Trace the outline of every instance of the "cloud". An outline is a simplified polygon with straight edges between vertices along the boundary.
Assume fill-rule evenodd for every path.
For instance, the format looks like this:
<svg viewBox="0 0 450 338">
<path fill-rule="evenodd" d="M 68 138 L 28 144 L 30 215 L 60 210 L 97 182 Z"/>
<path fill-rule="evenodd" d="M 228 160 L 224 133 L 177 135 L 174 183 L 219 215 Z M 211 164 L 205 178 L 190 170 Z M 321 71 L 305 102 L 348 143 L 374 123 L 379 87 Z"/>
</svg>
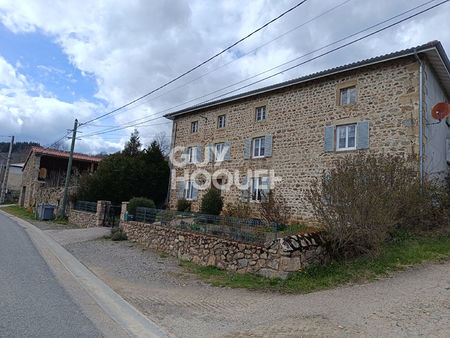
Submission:
<svg viewBox="0 0 450 338">
<path fill-rule="evenodd" d="M 11 127 L 19 128 L 18 117 L 26 123 L 42 124 L 42 115 L 54 135 L 63 132 L 54 121 L 62 120 L 68 123 L 76 114 L 80 119 L 95 116 L 106 110 L 115 108 L 155 88 L 199 63 L 273 18 L 295 3 L 287 0 L 277 1 L 256 0 L 249 2 L 233 0 L 213 1 L 104 1 L 81 2 L 76 0 L 58 2 L 43 0 L 26 1 L 4 0 L 0 5 L 0 20 L 9 29 L 19 35 L 37 31 L 58 43 L 72 64 L 84 74 L 95 78 L 98 88 L 95 98 L 105 100 L 108 107 L 101 107 L 91 98 L 69 105 L 48 97 L 28 97 L 18 90 L 15 97 L 4 99 L 11 117 L 0 116 L 1 121 L 8 120 Z M 378 1 L 351 0 L 333 11 L 240 59 L 239 57 L 333 7 L 340 3 L 332 0 L 316 1 L 310 0 L 272 25 L 251 37 L 235 49 L 140 103 L 110 119 L 101 120 L 99 124 L 120 124 L 145 116 L 159 116 L 163 110 L 228 85 L 302 55 L 314 49 L 397 14 L 423 2 L 418 0 Z M 406 48 L 436 39 L 441 40 L 445 48 L 450 49 L 450 34 L 446 28 L 436 29 L 436 22 L 446 22 L 449 5 L 444 5 L 388 31 L 258 85 L 266 85 L 343 64 Z M 116 149 L 122 145 L 127 130 L 80 141 L 80 150 Z M 28 85 L 16 67 L 0 65 L 0 76 L 17 90 Z M 146 142 L 157 132 L 164 129 L 170 135 L 170 125 L 160 126 L 139 128 Z M 229 65 L 177 90 L 173 89 L 233 60 Z M 85 127 L 85 134 L 99 129 Z M 113 136 L 117 138 L 112 144 L 106 139 Z M 36 130 L 32 135 L 40 136 Z M 169 94 L 159 97 L 165 91 Z M 22 109 L 21 113 L 11 113 Z"/>
</svg>

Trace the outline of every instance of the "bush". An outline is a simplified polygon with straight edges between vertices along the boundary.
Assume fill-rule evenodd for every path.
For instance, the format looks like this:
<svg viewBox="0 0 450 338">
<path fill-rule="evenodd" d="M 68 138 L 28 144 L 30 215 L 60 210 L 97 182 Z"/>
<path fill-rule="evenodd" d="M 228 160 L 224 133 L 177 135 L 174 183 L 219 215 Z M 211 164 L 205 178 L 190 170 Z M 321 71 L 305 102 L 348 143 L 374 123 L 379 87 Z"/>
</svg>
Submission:
<svg viewBox="0 0 450 338">
<path fill-rule="evenodd" d="M 111 240 L 116 241 L 128 240 L 127 239 L 127 235 L 123 230 L 123 229 L 118 226 L 116 227 L 111 228 Z"/>
<path fill-rule="evenodd" d="M 218 215 L 221 213 L 223 206 L 223 200 L 218 191 L 214 189 L 209 189 L 205 195 L 203 196 L 200 209 L 200 212 L 204 214 Z"/>
<path fill-rule="evenodd" d="M 290 217 L 291 217 L 290 210 L 284 197 L 276 194 L 272 189 L 269 193 L 267 202 L 258 204 L 259 211 L 261 216 L 265 221 L 278 223 L 280 230 L 285 229 Z"/>
<path fill-rule="evenodd" d="M 225 207 L 223 214 L 225 216 L 231 217 L 246 218 L 250 218 L 252 214 L 252 211 L 248 202 L 237 201 L 237 202 L 232 203 L 228 203 Z"/>
<path fill-rule="evenodd" d="M 142 197 L 133 197 L 129 202 L 127 209 L 128 213 L 132 215 L 136 215 L 136 211 L 137 207 L 156 208 L 155 203 L 150 199 Z"/>
<path fill-rule="evenodd" d="M 191 202 L 185 199 L 185 198 L 181 198 L 183 199 L 178 200 L 177 205 L 177 210 L 183 212 L 190 212 L 191 210 Z"/>
</svg>

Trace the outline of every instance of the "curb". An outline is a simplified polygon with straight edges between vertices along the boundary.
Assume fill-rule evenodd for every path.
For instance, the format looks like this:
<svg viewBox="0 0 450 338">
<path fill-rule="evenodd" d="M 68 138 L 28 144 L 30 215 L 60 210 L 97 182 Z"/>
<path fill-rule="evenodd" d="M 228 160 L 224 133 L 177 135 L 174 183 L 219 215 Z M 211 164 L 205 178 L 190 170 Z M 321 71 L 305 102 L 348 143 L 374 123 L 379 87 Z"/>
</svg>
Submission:
<svg viewBox="0 0 450 338">
<path fill-rule="evenodd" d="M 0 209 L 0 213 L 8 217 L 26 228 L 34 235 L 33 242 L 38 246 L 43 247 L 49 250 L 73 276 L 77 281 L 107 314 L 126 331 L 132 336 L 137 337 L 167 337 L 167 334 L 157 325 L 124 299 L 101 280 L 81 263 L 71 254 L 47 234 L 30 223 L 24 220 L 5 212 Z"/>
</svg>

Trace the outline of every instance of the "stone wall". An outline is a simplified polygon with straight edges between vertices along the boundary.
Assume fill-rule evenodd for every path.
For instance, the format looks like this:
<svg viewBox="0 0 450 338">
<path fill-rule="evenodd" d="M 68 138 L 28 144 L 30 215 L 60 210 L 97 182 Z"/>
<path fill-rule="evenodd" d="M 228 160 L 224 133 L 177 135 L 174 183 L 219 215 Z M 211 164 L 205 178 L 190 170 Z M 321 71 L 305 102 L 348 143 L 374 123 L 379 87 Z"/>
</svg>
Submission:
<svg viewBox="0 0 450 338">
<path fill-rule="evenodd" d="M 238 170 L 241 178 L 246 176 L 248 170 L 274 169 L 277 177 L 281 178 L 281 182 L 275 184 L 276 194 L 282 195 L 296 218 L 307 220 L 312 218 L 312 212 L 305 203 L 305 194 L 314 179 L 320 176 L 325 170 L 333 167 L 334 161 L 348 155 L 379 154 L 391 154 L 405 157 L 409 155 L 417 156 L 419 148 L 419 76 L 418 65 L 414 58 L 407 57 L 394 61 L 389 61 L 376 65 L 363 67 L 285 88 L 251 96 L 238 100 L 186 114 L 175 119 L 173 135 L 176 134 L 175 145 L 189 147 L 202 146 L 202 162 L 208 145 L 223 142 L 231 142 L 230 159 L 215 163 L 207 163 L 200 168 L 212 173 L 219 169 Z M 355 123 L 369 120 L 369 149 L 324 152 L 324 131 L 326 126 L 336 126 Z M 244 145 L 245 139 L 272 135 L 272 153 L 271 157 L 244 159 Z M 348 86 L 356 86 L 356 102 L 344 105 L 339 104 L 339 90 Z M 238 187 L 234 186 L 228 191 L 222 190 L 225 204 L 242 199 L 242 194 Z M 176 176 L 181 179 L 186 171 L 190 174 L 198 169 L 198 165 L 187 164 L 182 168 L 176 169 Z M 266 105 L 266 121 L 258 122 L 255 118 L 255 108 Z M 170 209 L 176 209 L 179 184 L 176 188 L 170 190 Z M 192 202 L 192 211 L 198 211 L 200 202 L 206 190 L 199 190 L 197 200 Z M 226 127 L 221 129 L 217 129 L 217 117 L 226 114 Z M 190 124 L 194 121 L 198 121 L 198 133 L 192 133 Z M 181 151 L 175 156 L 180 161 Z"/>
<path fill-rule="evenodd" d="M 95 227 L 97 224 L 97 214 L 95 213 L 83 211 L 75 210 L 73 208 L 69 208 L 67 212 L 68 218 L 69 223 L 77 225 L 84 228 Z"/>
<path fill-rule="evenodd" d="M 323 264 L 327 259 L 324 249 L 320 244 L 321 242 L 318 234 L 307 234 L 291 236 L 273 241 L 262 246 L 238 242 L 222 238 L 184 231 L 169 227 L 163 227 L 156 224 L 151 224 L 132 221 L 124 222 L 120 224 L 127 234 L 129 240 L 135 241 L 149 248 L 170 254 L 178 258 L 188 260 L 203 266 L 215 266 L 222 269 L 239 273 L 256 273 L 271 278 L 277 277 L 286 278 L 289 272 L 297 271 L 311 264 Z"/>
</svg>

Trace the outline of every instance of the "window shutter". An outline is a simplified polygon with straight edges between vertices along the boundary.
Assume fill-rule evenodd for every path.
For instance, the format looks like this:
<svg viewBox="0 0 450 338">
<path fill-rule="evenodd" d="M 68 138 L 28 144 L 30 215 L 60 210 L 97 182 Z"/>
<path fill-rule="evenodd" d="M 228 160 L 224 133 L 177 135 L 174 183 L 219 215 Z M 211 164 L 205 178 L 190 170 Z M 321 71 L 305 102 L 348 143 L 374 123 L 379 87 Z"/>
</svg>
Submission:
<svg viewBox="0 0 450 338">
<path fill-rule="evenodd" d="M 369 148 L 369 121 L 363 121 L 357 123 L 357 149 L 365 149 Z"/>
<path fill-rule="evenodd" d="M 245 139 L 244 144 L 244 159 L 248 159 L 250 158 L 251 144 L 251 139 Z"/>
<path fill-rule="evenodd" d="M 182 161 L 180 161 L 184 164 L 186 164 L 188 160 L 188 147 L 185 147 L 183 150 L 182 157 Z"/>
<path fill-rule="evenodd" d="M 192 200 L 197 200 L 198 198 L 198 188 L 197 188 L 199 184 L 199 181 L 198 183 L 197 179 L 193 185 L 192 192 L 193 190 L 192 195 Z"/>
<path fill-rule="evenodd" d="M 272 156 L 272 135 L 266 135 L 265 138 L 265 157 L 269 157 Z"/>
<path fill-rule="evenodd" d="M 269 177 L 262 177 L 262 187 L 261 202 L 263 203 L 267 203 L 269 202 L 270 186 L 270 181 Z"/>
<path fill-rule="evenodd" d="M 196 146 L 196 161 L 197 163 L 202 162 L 202 146 L 198 146 L 197 148 Z"/>
<path fill-rule="evenodd" d="M 247 184 L 248 180 L 247 178 L 243 178 L 242 181 L 242 201 L 244 202 L 248 202 L 248 188 Z"/>
<path fill-rule="evenodd" d="M 224 156 L 224 160 L 230 160 L 230 156 L 231 142 L 224 142 L 225 152 Z"/>
<path fill-rule="evenodd" d="M 213 153 L 214 155 L 213 149 L 214 145 L 213 144 L 209 144 L 208 149 L 209 147 L 209 157 L 208 162 L 213 162 Z"/>
<path fill-rule="evenodd" d="M 184 183 L 185 183 L 184 181 L 180 181 L 179 184 L 178 199 L 183 199 L 184 197 Z"/>
<path fill-rule="evenodd" d="M 334 126 L 327 126 L 325 127 L 324 140 L 324 151 L 327 152 L 333 152 L 334 150 Z"/>
</svg>

